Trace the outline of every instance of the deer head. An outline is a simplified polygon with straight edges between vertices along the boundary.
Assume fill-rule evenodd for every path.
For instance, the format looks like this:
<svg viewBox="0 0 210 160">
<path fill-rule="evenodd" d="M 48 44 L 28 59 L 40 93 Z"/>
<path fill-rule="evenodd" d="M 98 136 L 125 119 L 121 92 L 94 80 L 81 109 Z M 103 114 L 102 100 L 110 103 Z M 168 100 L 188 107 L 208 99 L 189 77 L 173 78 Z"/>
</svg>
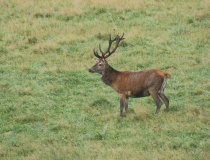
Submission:
<svg viewBox="0 0 210 160">
<path fill-rule="evenodd" d="M 94 47 L 93 51 L 94 55 L 98 58 L 96 61 L 97 62 L 94 66 L 89 69 L 89 72 L 93 73 L 97 73 L 102 74 L 102 73 L 105 69 L 108 64 L 106 60 L 109 56 L 115 52 L 121 40 L 126 39 L 122 36 L 124 36 L 124 32 L 123 35 L 120 37 L 118 34 L 112 41 L 111 37 L 111 33 L 109 37 L 109 44 L 108 48 L 106 52 L 103 52 L 100 45 L 99 44 L 99 49 L 102 55 L 100 56 L 96 50 L 95 49 Z M 115 47 L 114 47 L 112 51 L 110 51 L 111 47 L 111 46 L 114 41 L 116 41 Z"/>
</svg>

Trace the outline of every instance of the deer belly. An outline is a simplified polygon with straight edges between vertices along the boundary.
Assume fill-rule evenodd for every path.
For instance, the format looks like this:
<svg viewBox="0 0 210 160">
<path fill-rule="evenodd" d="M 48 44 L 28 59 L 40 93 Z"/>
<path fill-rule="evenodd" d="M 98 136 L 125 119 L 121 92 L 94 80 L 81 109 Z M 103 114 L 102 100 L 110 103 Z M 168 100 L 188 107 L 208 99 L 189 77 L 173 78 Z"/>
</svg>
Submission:
<svg viewBox="0 0 210 160">
<path fill-rule="evenodd" d="M 136 98 L 149 96 L 150 94 L 147 90 L 145 91 L 141 91 L 137 92 L 133 91 L 128 91 L 127 94 L 128 97 Z"/>
</svg>

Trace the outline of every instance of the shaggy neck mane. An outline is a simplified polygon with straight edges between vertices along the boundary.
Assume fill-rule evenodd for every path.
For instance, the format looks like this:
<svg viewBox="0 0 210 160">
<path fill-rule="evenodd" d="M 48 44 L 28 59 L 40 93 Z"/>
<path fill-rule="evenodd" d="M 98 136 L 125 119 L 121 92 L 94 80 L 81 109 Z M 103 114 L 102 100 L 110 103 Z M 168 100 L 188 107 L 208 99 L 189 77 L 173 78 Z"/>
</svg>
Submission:
<svg viewBox="0 0 210 160">
<path fill-rule="evenodd" d="M 101 80 L 107 85 L 108 85 L 112 87 L 113 84 L 116 79 L 116 77 L 120 72 L 116 70 L 109 65 L 108 64 L 102 74 Z"/>
</svg>

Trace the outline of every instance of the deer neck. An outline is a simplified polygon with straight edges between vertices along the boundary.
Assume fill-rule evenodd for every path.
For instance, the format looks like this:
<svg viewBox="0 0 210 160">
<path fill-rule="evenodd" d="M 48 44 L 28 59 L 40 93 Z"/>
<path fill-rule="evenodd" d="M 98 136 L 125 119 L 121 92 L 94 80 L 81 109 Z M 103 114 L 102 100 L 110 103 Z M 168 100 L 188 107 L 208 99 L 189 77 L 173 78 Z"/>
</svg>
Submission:
<svg viewBox="0 0 210 160">
<path fill-rule="evenodd" d="M 106 85 L 108 85 L 112 87 L 117 77 L 120 72 L 116 70 L 109 65 L 107 65 L 105 69 L 102 73 L 101 81 L 102 80 Z"/>
</svg>

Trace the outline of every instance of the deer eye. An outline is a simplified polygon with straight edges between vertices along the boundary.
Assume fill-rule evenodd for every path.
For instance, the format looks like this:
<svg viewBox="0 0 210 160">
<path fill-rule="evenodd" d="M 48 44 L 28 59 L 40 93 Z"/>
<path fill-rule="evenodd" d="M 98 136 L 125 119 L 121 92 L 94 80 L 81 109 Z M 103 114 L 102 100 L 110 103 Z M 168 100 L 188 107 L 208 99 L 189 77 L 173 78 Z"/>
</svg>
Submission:
<svg viewBox="0 0 210 160">
<path fill-rule="evenodd" d="M 102 66 L 101 62 L 100 64 L 97 65 Z"/>
</svg>

